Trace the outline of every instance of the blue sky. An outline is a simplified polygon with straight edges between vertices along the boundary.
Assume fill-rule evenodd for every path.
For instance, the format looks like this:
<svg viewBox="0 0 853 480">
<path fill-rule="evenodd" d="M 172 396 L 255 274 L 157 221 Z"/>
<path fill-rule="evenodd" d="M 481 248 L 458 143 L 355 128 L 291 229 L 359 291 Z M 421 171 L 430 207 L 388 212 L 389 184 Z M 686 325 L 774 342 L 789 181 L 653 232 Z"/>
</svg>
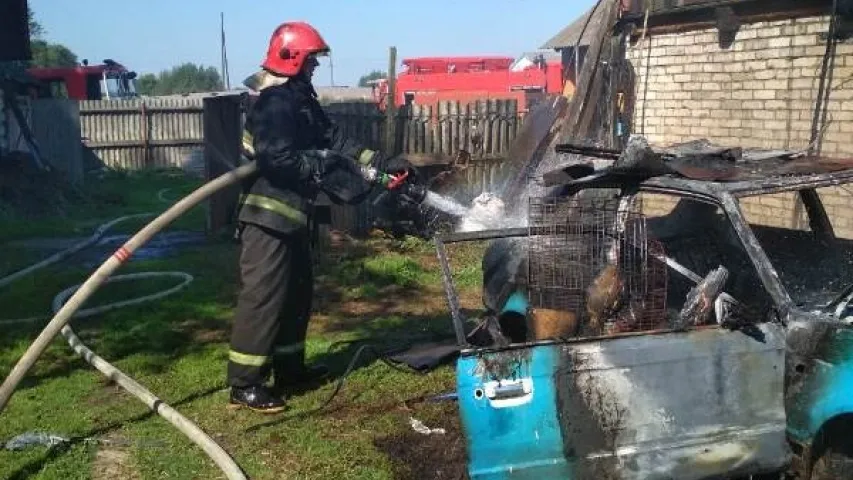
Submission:
<svg viewBox="0 0 853 480">
<path fill-rule="evenodd" d="M 86 58 L 92 63 L 111 58 L 140 73 L 155 73 L 187 61 L 220 67 L 220 12 L 224 12 L 230 75 L 232 87 L 258 68 L 272 30 L 283 20 L 305 20 L 315 25 L 332 47 L 335 85 L 354 85 L 360 76 L 374 69 L 387 70 L 389 45 L 397 46 L 398 58 L 421 56 L 488 54 L 514 56 L 537 48 L 594 4 L 594 0 L 437 0 L 430 1 L 260 0 L 245 2 L 217 0 L 154 0 L 125 2 L 112 0 L 28 0 L 37 18 L 47 31 L 47 40 L 68 45 L 81 59 Z M 330 85 L 330 64 L 327 58 L 315 76 L 316 85 Z"/>
</svg>

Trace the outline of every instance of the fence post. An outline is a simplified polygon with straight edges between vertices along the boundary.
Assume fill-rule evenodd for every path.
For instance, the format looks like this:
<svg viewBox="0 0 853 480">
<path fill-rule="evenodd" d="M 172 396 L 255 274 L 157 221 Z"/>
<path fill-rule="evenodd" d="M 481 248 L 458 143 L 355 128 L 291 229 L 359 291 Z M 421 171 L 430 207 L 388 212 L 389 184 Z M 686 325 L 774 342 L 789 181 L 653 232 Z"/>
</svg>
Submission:
<svg viewBox="0 0 853 480">
<path fill-rule="evenodd" d="M 140 127 L 142 139 L 143 157 L 143 162 L 144 168 L 149 168 L 153 166 L 151 147 L 151 138 L 150 117 L 145 100 L 140 101 Z"/>
<path fill-rule="evenodd" d="M 434 153 L 434 149 L 437 127 L 437 123 L 434 117 L 434 110 L 432 105 L 429 105 L 424 108 L 422 116 L 423 126 L 425 131 L 424 152 L 428 154 Z"/>
<path fill-rule="evenodd" d="M 396 107 L 395 103 L 396 95 L 396 47 L 392 46 L 389 50 L 388 83 L 388 96 L 386 102 L 386 124 L 385 153 L 388 155 L 395 155 L 396 139 L 395 130 L 394 126 L 396 118 Z"/>
<path fill-rule="evenodd" d="M 203 123 L 205 178 L 210 181 L 229 171 L 229 167 L 223 162 L 228 162 L 236 166 L 240 164 L 242 125 L 241 97 L 234 95 L 203 98 Z M 229 233 L 226 228 L 233 227 L 240 188 L 238 184 L 214 194 L 208 201 L 206 229 L 208 236 Z"/>
</svg>

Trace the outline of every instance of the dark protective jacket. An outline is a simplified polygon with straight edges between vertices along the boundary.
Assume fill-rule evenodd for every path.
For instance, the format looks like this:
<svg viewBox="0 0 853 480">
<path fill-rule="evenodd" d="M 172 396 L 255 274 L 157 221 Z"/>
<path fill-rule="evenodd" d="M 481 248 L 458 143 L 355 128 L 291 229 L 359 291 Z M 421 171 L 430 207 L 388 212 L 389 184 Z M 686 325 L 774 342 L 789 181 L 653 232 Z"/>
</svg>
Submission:
<svg viewBox="0 0 853 480">
<path fill-rule="evenodd" d="M 243 141 L 243 150 L 258 163 L 259 174 L 244 183 L 240 202 L 239 221 L 258 225 L 284 233 L 289 233 L 305 227 L 313 210 L 313 204 L 321 188 L 317 178 L 322 169 L 323 160 L 317 155 L 317 150 L 328 149 L 352 158 L 365 165 L 372 164 L 378 153 L 346 137 L 324 112 L 310 83 L 300 78 L 292 78 L 285 83 L 263 89 L 247 115 Z M 363 178 L 353 178 L 353 182 L 363 182 Z"/>
</svg>

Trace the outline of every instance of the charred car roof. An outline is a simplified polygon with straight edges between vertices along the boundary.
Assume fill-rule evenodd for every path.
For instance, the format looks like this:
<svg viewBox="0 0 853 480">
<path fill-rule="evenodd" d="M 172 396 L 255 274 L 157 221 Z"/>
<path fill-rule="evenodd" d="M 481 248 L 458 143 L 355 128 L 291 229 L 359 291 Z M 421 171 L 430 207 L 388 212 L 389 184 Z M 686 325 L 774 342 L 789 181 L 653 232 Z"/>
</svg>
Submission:
<svg viewBox="0 0 853 480">
<path fill-rule="evenodd" d="M 574 191 L 590 188 L 620 188 L 633 185 L 644 191 L 673 192 L 715 197 L 725 192 L 737 197 L 776 193 L 803 189 L 828 187 L 853 181 L 853 158 L 835 158 L 812 156 L 783 151 L 745 151 L 710 146 L 693 142 L 658 151 L 649 150 L 629 156 L 628 151 L 618 152 L 562 145 L 557 152 L 579 154 L 579 162 L 545 174 L 543 180 L 547 186 L 561 186 Z M 615 160 L 611 166 L 598 170 L 583 162 L 583 158 Z M 635 157 L 627 161 L 623 160 L 628 156 Z"/>
</svg>

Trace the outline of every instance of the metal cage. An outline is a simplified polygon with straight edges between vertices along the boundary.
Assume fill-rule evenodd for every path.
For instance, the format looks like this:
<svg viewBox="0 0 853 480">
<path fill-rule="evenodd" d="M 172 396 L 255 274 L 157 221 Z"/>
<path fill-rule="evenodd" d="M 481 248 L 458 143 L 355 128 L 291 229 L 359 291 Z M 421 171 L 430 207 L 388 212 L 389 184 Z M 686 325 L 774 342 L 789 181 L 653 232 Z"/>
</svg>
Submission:
<svg viewBox="0 0 853 480">
<path fill-rule="evenodd" d="M 654 259 L 654 255 L 664 253 L 661 243 L 649 238 L 640 199 L 633 195 L 614 198 L 583 196 L 554 198 L 530 198 L 528 208 L 528 231 L 527 292 L 530 309 L 545 309 L 571 315 L 578 328 L 573 329 L 575 335 L 583 336 L 658 329 L 666 316 L 667 272 L 665 265 Z"/>
</svg>

